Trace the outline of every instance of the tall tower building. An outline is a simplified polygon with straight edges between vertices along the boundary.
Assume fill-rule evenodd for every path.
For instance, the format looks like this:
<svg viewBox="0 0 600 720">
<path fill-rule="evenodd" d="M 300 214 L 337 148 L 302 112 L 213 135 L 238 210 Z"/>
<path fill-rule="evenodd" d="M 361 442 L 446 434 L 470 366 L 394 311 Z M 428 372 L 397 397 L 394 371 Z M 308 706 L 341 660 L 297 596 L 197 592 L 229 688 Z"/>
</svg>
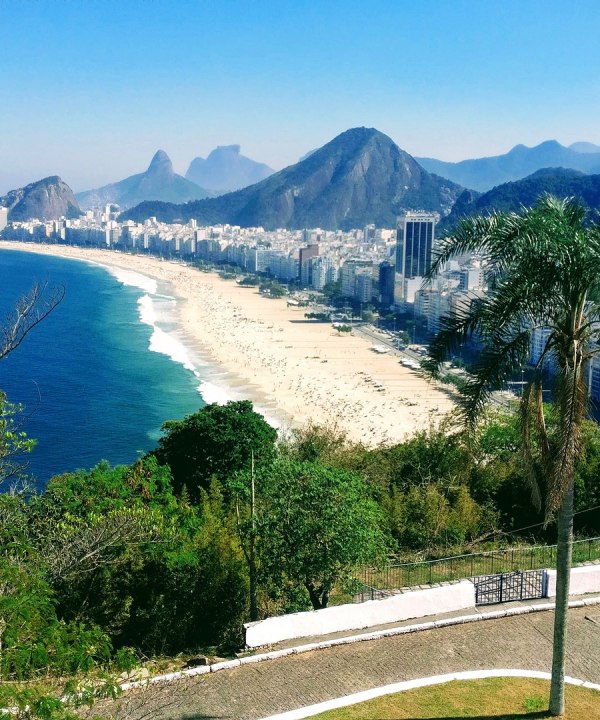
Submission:
<svg viewBox="0 0 600 720">
<path fill-rule="evenodd" d="M 299 250 L 300 281 L 303 287 L 307 287 L 311 285 L 312 279 L 312 270 L 311 259 L 319 256 L 319 244 L 315 244 Z"/>
<path fill-rule="evenodd" d="M 430 264 L 435 234 L 435 226 L 439 219 L 438 213 L 407 212 L 404 216 L 400 216 L 397 221 L 396 272 L 400 276 L 398 280 L 401 287 L 403 287 L 407 279 L 423 278 Z"/>
<path fill-rule="evenodd" d="M 395 272 L 394 266 L 388 261 L 379 264 L 379 299 L 382 305 L 388 308 L 392 306 L 394 302 Z"/>
</svg>

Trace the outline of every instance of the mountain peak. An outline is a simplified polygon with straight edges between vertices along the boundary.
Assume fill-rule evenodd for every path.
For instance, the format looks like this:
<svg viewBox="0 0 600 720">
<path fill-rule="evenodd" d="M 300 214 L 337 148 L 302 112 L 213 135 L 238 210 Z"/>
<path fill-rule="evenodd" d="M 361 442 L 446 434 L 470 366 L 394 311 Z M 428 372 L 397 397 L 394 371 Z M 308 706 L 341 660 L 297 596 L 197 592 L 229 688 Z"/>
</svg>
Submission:
<svg viewBox="0 0 600 720">
<path fill-rule="evenodd" d="M 0 205 L 9 208 L 8 220 L 12 221 L 20 221 L 34 219 L 56 220 L 62 217 L 74 218 L 81 215 L 81 211 L 70 187 L 58 176 L 49 176 L 19 189 L 13 190 L 0 199 Z"/>
<path fill-rule="evenodd" d="M 554 139 L 550 139 L 531 147 L 516 144 L 507 154 L 467 160 L 456 163 L 451 163 L 425 158 L 417 158 L 418 162 L 429 171 L 459 183 L 465 187 L 485 192 L 496 186 L 522 179 L 543 168 L 568 168 L 589 174 L 596 174 L 600 172 L 600 156 L 596 153 L 581 153 L 564 146 Z"/>
<path fill-rule="evenodd" d="M 344 131 L 337 136 L 338 138 L 346 136 L 346 137 L 367 138 L 374 136 L 384 135 L 385 134 L 375 128 L 368 128 L 364 126 L 358 126 L 360 127 L 350 128 Z"/>
<path fill-rule="evenodd" d="M 242 147 L 238 144 L 232 144 L 230 145 L 220 145 L 210 153 L 209 157 L 214 154 L 225 153 L 235 155 L 239 155 Z"/>
<path fill-rule="evenodd" d="M 274 172 L 271 168 L 264 164 L 253 161 L 240 153 L 242 147 L 238 144 L 216 146 L 205 159 L 199 156 L 192 160 L 185 177 L 190 180 L 218 194 L 229 192 L 249 186 L 266 178 Z"/>
<path fill-rule="evenodd" d="M 165 151 L 159 149 L 154 155 L 148 168 L 147 173 L 152 174 L 159 173 L 166 173 L 171 174 L 174 172 L 172 163 L 169 157 Z"/>
<path fill-rule="evenodd" d="M 77 194 L 77 198 L 84 209 L 102 207 L 108 203 L 119 204 L 123 209 L 147 200 L 171 202 L 186 202 L 206 197 L 209 193 L 204 189 L 178 175 L 174 171 L 171 160 L 164 150 L 158 150 L 154 155 L 146 171 L 96 189 L 85 191 Z"/>
<path fill-rule="evenodd" d="M 381 139 L 392 144 L 395 144 L 389 137 L 380 131 L 374 128 L 360 127 L 355 127 L 347 130 L 341 133 L 331 141 L 332 143 L 339 142 L 349 142 L 357 144 L 357 145 L 366 143 L 372 139 Z"/>
<path fill-rule="evenodd" d="M 225 222 L 243 227 L 294 228 L 320 227 L 327 229 L 350 229 L 373 223 L 380 227 L 394 227 L 398 215 L 407 210 L 423 209 L 447 214 L 463 188 L 428 173 L 409 155 L 398 147 L 388 136 L 373 128 L 358 127 L 343 132 L 301 162 L 286 168 L 248 187 L 218 197 L 181 206 L 159 206 L 149 203 L 132 209 L 123 217 L 137 221 L 150 215 L 167 221 L 171 217 L 187 220 L 192 217 L 204 224 Z M 220 167 L 197 157 L 187 175 L 213 170 L 212 181 L 219 171 L 228 169 L 224 163 Z"/>
<path fill-rule="evenodd" d="M 583 141 L 579 141 L 571 144 L 568 148 L 576 152 L 586 154 L 593 154 L 600 153 L 600 146 L 589 142 Z"/>
<path fill-rule="evenodd" d="M 534 149 L 564 149 L 564 147 L 557 140 L 551 139 L 538 144 Z"/>
</svg>

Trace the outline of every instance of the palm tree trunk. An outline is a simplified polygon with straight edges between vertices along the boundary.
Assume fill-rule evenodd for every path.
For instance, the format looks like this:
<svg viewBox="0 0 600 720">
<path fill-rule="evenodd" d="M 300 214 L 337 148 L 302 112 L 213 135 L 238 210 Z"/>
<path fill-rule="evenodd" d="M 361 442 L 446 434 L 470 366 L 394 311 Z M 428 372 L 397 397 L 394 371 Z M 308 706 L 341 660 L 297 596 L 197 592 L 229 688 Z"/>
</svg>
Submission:
<svg viewBox="0 0 600 720">
<path fill-rule="evenodd" d="M 565 713 L 564 687 L 568 609 L 570 576 L 572 559 L 574 490 L 572 479 L 570 485 L 565 495 L 559 511 L 558 518 L 556 597 L 551 684 L 549 709 L 552 716 L 561 716 Z"/>
</svg>

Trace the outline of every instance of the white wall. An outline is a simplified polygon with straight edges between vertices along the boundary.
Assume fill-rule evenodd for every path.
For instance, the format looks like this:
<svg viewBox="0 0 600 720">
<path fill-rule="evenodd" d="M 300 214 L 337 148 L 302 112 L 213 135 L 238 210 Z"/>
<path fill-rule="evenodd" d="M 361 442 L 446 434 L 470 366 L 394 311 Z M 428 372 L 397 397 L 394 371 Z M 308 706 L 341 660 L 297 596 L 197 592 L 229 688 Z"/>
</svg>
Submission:
<svg viewBox="0 0 600 720">
<path fill-rule="evenodd" d="M 475 607 L 475 587 L 470 581 L 462 581 L 457 583 L 399 594 L 385 599 L 368 601 L 364 603 L 335 606 L 320 610 L 285 615 L 245 624 L 247 647 L 254 647 L 273 644 L 284 640 L 302 637 L 324 635 L 336 632 L 366 628 L 400 621 Z"/>
<path fill-rule="evenodd" d="M 569 596 L 598 592 L 600 592 L 600 565 L 592 565 L 590 566 L 576 567 L 571 570 Z M 547 590 L 547 597 L 556 597 L 556 570 L 550 569 L 547 572 L 548 583 Z"/>
</svg>

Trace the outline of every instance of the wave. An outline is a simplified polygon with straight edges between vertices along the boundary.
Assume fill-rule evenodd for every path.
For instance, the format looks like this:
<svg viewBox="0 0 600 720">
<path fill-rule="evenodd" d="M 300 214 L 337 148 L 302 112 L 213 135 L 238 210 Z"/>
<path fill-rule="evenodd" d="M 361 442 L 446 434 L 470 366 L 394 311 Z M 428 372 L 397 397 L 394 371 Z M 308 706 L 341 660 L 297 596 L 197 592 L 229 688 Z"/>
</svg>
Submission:
<svg viewBox="0 0 600 720">
<path fill-rule="evenodd" d="M 232 394 L 224 388 L 204 380 L 200 384 L 199 391 L 205 403 L 210 404 L 217 403 L 215 404 L 223 405 L 230 401 L 234 400 Z"/>
<path fill-rule="evenodd" d="M 157 325 L 157 314 L 153 298 L 146 294 L 138 298 L 139 315 L 142 322 L 152 327 L 152 333 L 149 344 L 149 349 L 154 352 L 160 353 L 169 357 L 175 362 L 180 364 L 197 376 L 199 376 L 195 365 L 191 359 L 188 350 L 181 341 L 172 334 L 168 333 Z M 175 301 L 171 301 L 173 305 Z"/>
<path fill-rule="evenodd" d="M 194 374 L 198 381 L 197 391 L 205 404 L 215 404 L 223 405 L 232 401 L 243 399 L 245 395 L 206 379 L 206 370 L 210 372 L 209 365 L 191 356 L 188 349 L 175 333 L 164 330 L 160 325 L 176 325 L 175 312 L 177 302 L 173 296 L 159 294 L 157 280 L 136 272 L 115 267 L 105 266 L 121 284 L 144 290 L 144 294 L 137 300 L 140 321 L 153 329 L 149 343 L 149 350 L 165 355 Z M 265 408 L 255 407 L 256 411 L 262 414 L 270 425 L 278 429 L 285 427 L 279 419 Z M 204 372 L 198 371 L 200 366 Z"/>
<path fill-rule="evenodd" d="M 158 280 L 134 271 L 110 265 L 104 265 L 103 267 L 120 282 L 124 285 L 137 288 L 151 295 L 157 295 L 158 291 Z"/>
</svg>

